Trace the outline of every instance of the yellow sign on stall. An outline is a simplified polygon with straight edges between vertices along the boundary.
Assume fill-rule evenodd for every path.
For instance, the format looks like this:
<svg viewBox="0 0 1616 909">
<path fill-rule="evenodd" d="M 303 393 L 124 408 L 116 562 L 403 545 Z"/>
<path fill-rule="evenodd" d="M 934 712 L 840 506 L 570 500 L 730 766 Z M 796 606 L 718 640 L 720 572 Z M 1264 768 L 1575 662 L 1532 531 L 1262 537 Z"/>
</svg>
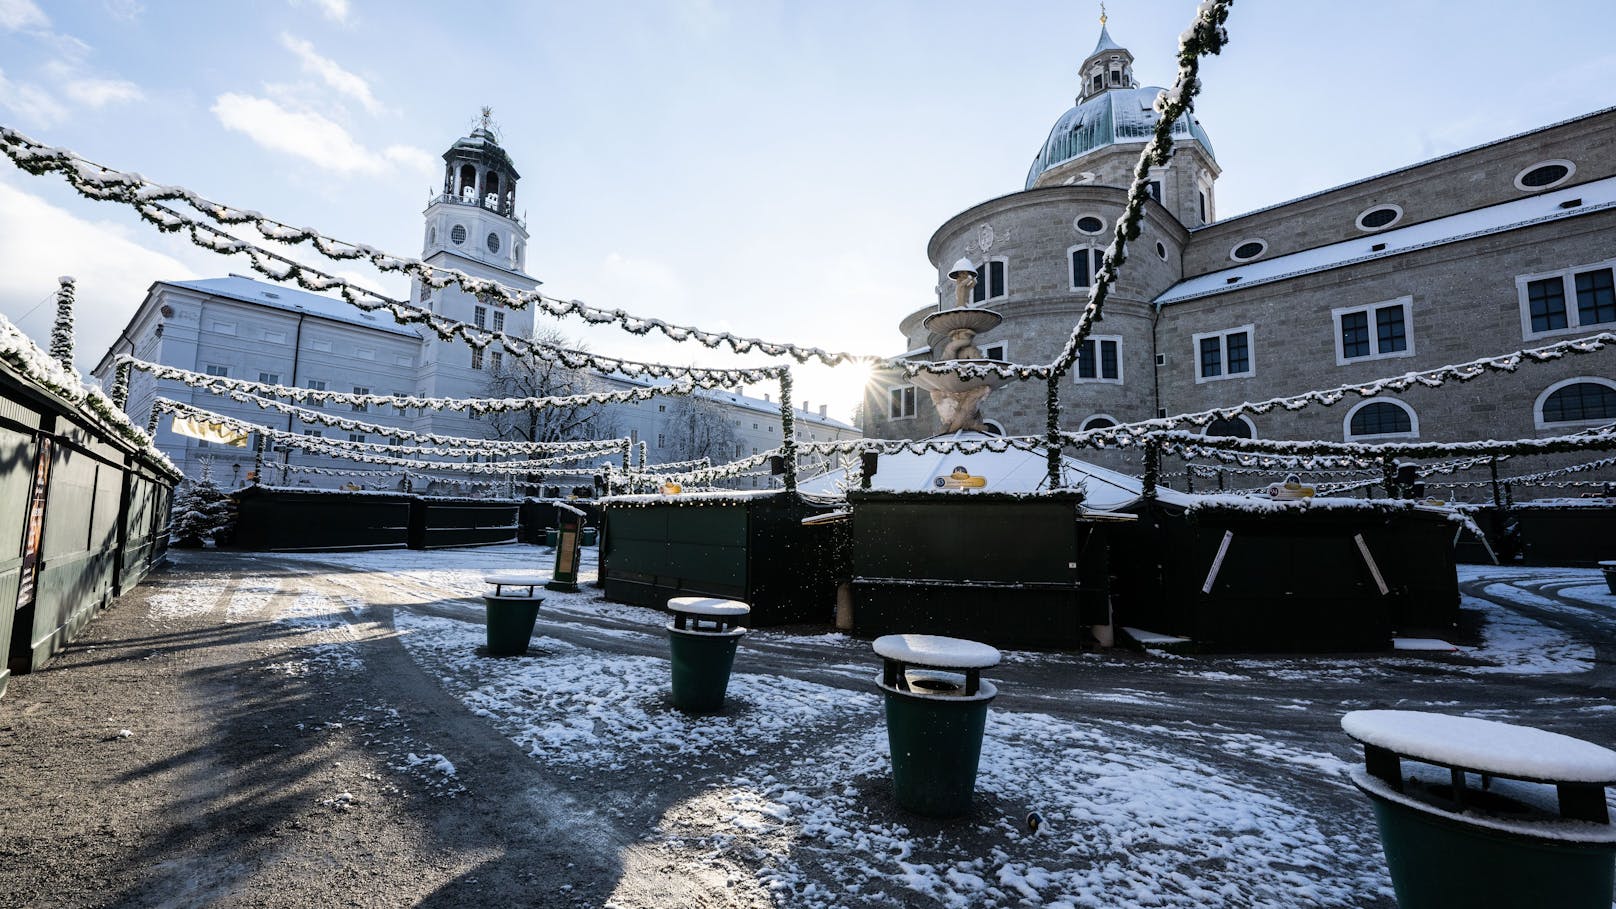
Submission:
<svg viewBox="0 0 1616 909">
<path fill-rule="evenodd" d="M 985 477 L 972 475 L 962 466 L 958 466 L 946 477 L 939 477 L 938 486 L 947 489 L 981 489 L 986 487 L 987 482 Z"/>
</svg>

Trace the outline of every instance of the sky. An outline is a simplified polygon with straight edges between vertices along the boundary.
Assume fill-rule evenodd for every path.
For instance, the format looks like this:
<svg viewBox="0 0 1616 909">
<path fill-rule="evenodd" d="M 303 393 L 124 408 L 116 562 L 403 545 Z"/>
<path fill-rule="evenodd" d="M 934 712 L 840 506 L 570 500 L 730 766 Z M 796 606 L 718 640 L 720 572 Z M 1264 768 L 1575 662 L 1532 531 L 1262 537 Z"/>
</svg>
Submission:
<svg viewBox="0 0 1616 909">
<path fill-rule="evenodd" d="M 0 0 L 0 123 L 105 164 L 397 254 L 419 256 L 426 199 L 442 183 L 440 156 L 487 104 L 522 177 L 517 193 L 531 234 L 527 268 L 552 295 L 715 330 L 858 353 L 894 355 L 906 349 L 897 321 L 936 298 L 925 242 L 948 217 L 978 202 L 1021 189 L 1029 162 L 1078 89 L 1077 68 L 1098 38 L 1098 2 L 902 0 L 666 0 L 662 2 L 429 4 L 374 0 L 266 0 L 249 4 L 123 0 Z M 1616 5 L 1607 0 L 1237 1 L 1229 19 L 1225 53 L 1204 63 L 1197 112 L 1224 172 L 1217 185 L 1219 214 L 1225 217 L 1616 104 Z M 78 278 L 79 367 L 94 367 L 154 282 L 248 272 L 246 260 L 203 251 L 146 225 L 123 207 L 78 198 L 58 177 L 32 177 L 0 159 L 0 311 L 42 343 L 48 337 L 57 275 Z M 1133 52 L 1142 85 L 1169 83 L 1178 36 L 1194 17 L 1195 0 L 1111 0 L 1109 32 Z M 556 327 L 596 352 L 669 363 L 727 366 L 768 362 L 564 320 Z M 798 397 L 850 417 L 864 377 L 855 370 L 797 369 Z M 407 284 L 350 265 L 332 270 L 401 297 Z"/>
</svg>

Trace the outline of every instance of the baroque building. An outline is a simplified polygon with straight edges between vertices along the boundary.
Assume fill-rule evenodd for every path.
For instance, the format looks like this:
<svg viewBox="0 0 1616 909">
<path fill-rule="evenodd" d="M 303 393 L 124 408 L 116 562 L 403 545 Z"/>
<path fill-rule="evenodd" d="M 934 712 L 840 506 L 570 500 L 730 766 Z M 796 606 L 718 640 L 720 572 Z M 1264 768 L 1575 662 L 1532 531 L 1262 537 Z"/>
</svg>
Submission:
<svg viewBox="0 0 1616 909">
<path fill-rule="evenodd" d="M 1611 108 L 1232 217 L 1217 217 L 1215 183 L 1221 171 L 1206 129 L 1190 114 L 1174 123 L 1172 159 L 1151 173 L 1143 225 L 1078 362 L 1060 390 L 1063 429 L 1075 430 L 1256 401 L 1456 363 L 1616 327 L 1616 108 Z M 971 303 L 1003 313 L 1003 323 L 975 339 L 985 357 L 1019 363 L 1052 362 L 1075 326 L 1156 118 L 1152 103 L 1161 87 L 1138 87 L 1131 56 L 1102 25 L 1099 42 L 1079 68 L 1079 94 L 1040 145 L 1021 190 L 971 206 L 942 224 L 926 251 L 938 275 L 937 300 L 901 319 L 909 358 L 935 360 L 945 339 L 925 330 L 924 317 L 953 303 L 952 271 L 963 257 L 977 270 Z M 1460 388 L 1417 388 L 1400 395 L 1214 423 L 1209 434 L 1333 440 L 1520 438 L 1561 434 L 1616 420 L 1616 385 L 1607 356 L 1574 357 Z M 937 432 L 939 421 L 926 392 L 889 372 L 867 388 L 864 429 L 869 437 L 920 438 Z M 1045 428 L 1045 384 L 1011 382 L 994 390 L 982 408 L 991 428 L 1011 435 L 1041 435 Z"/>
<path fill-rule="evenodd" d="M 417 326 L 400 324 L 386 313 L 367 313 L 338 299 L 233 274 L 223 278 L 155 282 L 92 374 L 107 388 L 113 384 L 115 357 L 121 354 L 201 373 L 270 384 L 352 393 L 464 398 L 489 396 L 489 376 L 504 365 L 508 353 L 495 343 L 480 351 Z M 486 108 L 478 126 L 446 150 L 443 190 L 431 198 L 424 214 L 422 261 L 532 291 L 541 283 L 526 272 L 529 234 L 516 206 L 519 173 L 492 129 Z M 188 403 L 251 423 L 296 433 L 374 443 L 396 440 L 331 428 L 134 371 L 125 410 L 140 424 L 148 420 L 156 397 Z M 733 437 L 714 461 L 758 453 L 780 445 L 779 403 L 745 396 L 735 389 L 699 392 L 731 426 Z M 411 301 L 445 317 L 523 338 L 534 335 L 534 312 L 497 306 L 453 286 L 434 291 L 414 281 Z M 382 426 L 474 438 L 496 436 L 491 421 L 453 410 L 402 411 L 391 406 L 328 405 L 324 410 Z M 177 434 L 160 420 L 155 442 L 189 476 L 200 477 L 204 458 L 212 461 L 214 478 L 226 486 L 243 484 L 254 463 L 253 450 L 219 445 Z M 606 406 L 601 432 L 646 442 L 648 463 L 676 461 L 668 419 L 672 397 Z M 813 441 L 858 438 L 858 429 L 804 403 L 797 416 L 799 438 Z M 271 451 L 266 458 L 306 467 L 371 469 L 366 465 L 296 450 Z M 294 482 L 332 488 L 352 478 L 294 474 Z M 616 390 L 642 383 L 615 376 L 594 376 L 600 391 Z M 767 478 L 753 478 L 746 484 L 767 485 Z"/>
</svg>

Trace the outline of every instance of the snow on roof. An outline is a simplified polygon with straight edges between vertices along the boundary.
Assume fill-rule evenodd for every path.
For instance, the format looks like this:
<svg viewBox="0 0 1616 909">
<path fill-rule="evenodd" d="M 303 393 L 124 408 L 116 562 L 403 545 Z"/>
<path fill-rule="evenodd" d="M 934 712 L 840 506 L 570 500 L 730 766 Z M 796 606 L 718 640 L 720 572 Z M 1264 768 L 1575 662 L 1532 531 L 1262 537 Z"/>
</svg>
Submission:
<svg viewBox="0 0 1616 909">
<path fill-rule="evenodd" d="M 687 614 L 714 617 L 738 617 L 748 615 L 751 607 L 743 602 L 719 598 L 686 596 L 668 599 L 667 606 L 669 611 Z"/>
<path fill-rule="evenodd" d="M 327 319 L 361 326 L 380 331 L 417 338 L 419 334 L 388 316 L 366 312 L 342 300 L 278 285 L 263 282 L 231 273 L 228 277 L 187 281 L 172 281 L 159 283 L 291 312 L 301 312 Z"/>
<path fill-rule="evenodd" d="M 963 466 L 970 475 L 986 477 L 985 492 L 1028 493 L 1038 492 L 1047 481 L 1048 469 L 1044 452 L 1012 448 L 1002 452 L 983 451 L 975 454 L 926 452 L 920 455 L 909 451 L 881 455 L 871 483 L 872 490 L 936 492 L 935 478 L 949 475 L 956 466 Z M 1081 483 L 1085 490 L 1084 507 L 1091 510 L 1108 511 L 1119 509 L 1140 499 L 1143 488 L 1140 479 L 1063 455 L 1063 475 L 1069 486 Z M 800 482 L 799 489 L 806 494 L 837 495 L 846 476 L 843 470 L 835 470 Z M 1194 497 L 1158 486 L 1158 498 L 1170 504 L 1187 506 Z M 964 441 L 988 440 L 994 437 L 974 432 L 965 432 L 938 438 Z M 970 494 L 967 490 L 941 494 Z"/>
<path fill-rule="evenodd" d="M 1590 742 L 1539 729 L 1474 718 L 1417 711 L 1367 710 L 1348 712 L 1341 720 L 1342 729 L 1356 740 L 1422 761 L 1525 780 L 1605 784 L 1616 783 L 1616 752 Z"/>
<path fill-rule="evenodd" d="M 1244 264 L 1191 278 L 1174 285 L 1154 301 L 1159 306 L 1205 297 L 1290 278 L 1543 223 L 1567 219 L 1616 208 L 1616 177 L 1609 177 L 1537 195 L 1311 249 Z M 1577 206 L 1562 208 L 1562 203 L 1581 200 Z"/>
<path fill-rule="evenodd" d="M 1001 657 L 1000 652 L 987 644 L 949 637 L 920 634 L 892 634 L 877 638 L 872 645 L 876 653 L 885 659 L 895 660 L 910 665 L 952 669 L 983 669 L 997 665 Z"/>
</svg>

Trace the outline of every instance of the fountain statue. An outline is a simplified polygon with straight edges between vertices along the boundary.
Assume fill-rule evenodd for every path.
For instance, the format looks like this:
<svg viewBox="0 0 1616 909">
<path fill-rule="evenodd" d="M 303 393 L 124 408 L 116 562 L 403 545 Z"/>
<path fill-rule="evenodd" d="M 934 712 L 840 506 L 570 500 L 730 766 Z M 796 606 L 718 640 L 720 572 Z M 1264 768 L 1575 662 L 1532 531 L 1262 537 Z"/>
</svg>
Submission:
<svg viewBox="0 0 1616 909">
<path fill-rule="evenodd" d="M 977 334 L 990 330 L 1002 322 L 1002 314 L 991 310 L 969 307 L 970 293 L 978 280 L 972 263 L 962 257 L 951 270 L 948 277 L 955 283 L 956 295 L 954 307 L 928 315 L 923 323 L 930 335 L 942 337 L 933 345 L 934 361 L 972 361 L 986 365 L 1004 362 L 984 359 L 974 341 Z M 912 378 L 916 385 L 927 390 L 942 422 L 941 434 L 972 430 L 982 432 L 988 431 L 981 414 L 981 404 L 994 388 L 1007 380 L 995 375 L 964 379 L 958 375 L 920 372 Z"/>
</svg>

